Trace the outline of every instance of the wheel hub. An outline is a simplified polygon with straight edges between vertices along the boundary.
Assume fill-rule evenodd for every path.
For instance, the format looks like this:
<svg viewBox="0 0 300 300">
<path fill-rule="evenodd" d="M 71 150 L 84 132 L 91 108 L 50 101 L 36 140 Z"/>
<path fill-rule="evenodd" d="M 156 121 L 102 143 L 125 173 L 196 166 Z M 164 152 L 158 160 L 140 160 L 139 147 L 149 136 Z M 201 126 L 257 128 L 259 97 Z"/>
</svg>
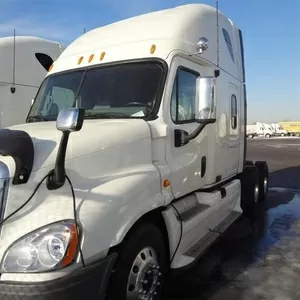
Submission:
<svg viewBox="0 0 300 300">
<path fill-rule="evenodd" d="M 145 247 L 142 251 L 141 250 L 135 259 L 130 272 L 128 280 L 127 289 L 127 300 L 136 300 L 138 299 L 143 300 L 152 300 L 157 294 L 161 284 L 160 280 L 161 276 L 160 267 L 158 263 L 157 255 L 153 249 L 149 247 Z"/>
</svg>

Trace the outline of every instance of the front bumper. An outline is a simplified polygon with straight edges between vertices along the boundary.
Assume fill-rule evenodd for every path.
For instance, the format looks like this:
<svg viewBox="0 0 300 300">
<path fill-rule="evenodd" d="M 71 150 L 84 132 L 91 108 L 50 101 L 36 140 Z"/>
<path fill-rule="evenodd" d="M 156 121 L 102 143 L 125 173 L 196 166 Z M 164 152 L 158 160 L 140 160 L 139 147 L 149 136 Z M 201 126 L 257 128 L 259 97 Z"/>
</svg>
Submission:
<svg viewBox="0 0 300 300">
<path fill-rule="evenodd" d="M 105 299 L 106 290 L 113 267 L 117 257 L 117 254 L 113 254 L 92 265 L 83 268 L 65 277 L 45 282 L 28 283 L 20 282 L 0 282 L 0 300 L 78 300 L 84 299 L 91 300 L 95 299 L 100 300 Z"/>
</svg>

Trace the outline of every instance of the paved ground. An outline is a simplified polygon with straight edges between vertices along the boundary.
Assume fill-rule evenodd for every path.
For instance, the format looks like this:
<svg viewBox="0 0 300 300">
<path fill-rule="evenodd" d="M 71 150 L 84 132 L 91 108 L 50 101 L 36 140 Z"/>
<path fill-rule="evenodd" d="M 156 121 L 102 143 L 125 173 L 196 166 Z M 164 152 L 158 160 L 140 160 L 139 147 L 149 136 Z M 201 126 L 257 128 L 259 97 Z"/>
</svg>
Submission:
<svg viewBox="0 0 300 300">
<path fill-rule="evenodd" d="M 247 153 L 248 159 L 257 160 L 265 160 L 269 163 L 270 175 L 270 187 L 265 215 L 255 224 L 251 224 L 247 219 L 242 219 L 232 226 L 225 236 L 216 244 L 202 260 L 202 264 L 212 259 L 218 262 L 213 276 L 209 278 L 199 275 L 201 263 L 179 279 L 172 282 L 170 289 L 172 293 L 168 300 L 182 299 L 193 300 L 300 300 L 300 286 L 299 282 L 300 274 L 300 138 L 273 138 L 271 139 L 258 139 L 248 140 L 248 149 Z"/>
</svg>

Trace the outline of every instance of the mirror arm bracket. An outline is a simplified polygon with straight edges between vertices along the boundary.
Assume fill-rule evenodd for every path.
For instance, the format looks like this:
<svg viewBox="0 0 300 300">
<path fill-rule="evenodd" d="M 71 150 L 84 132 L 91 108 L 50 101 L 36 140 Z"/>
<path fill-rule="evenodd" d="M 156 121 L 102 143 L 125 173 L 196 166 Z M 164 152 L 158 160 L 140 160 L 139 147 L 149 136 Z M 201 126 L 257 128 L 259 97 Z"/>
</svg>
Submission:
<svg viewBox="0 0 300 300">
<path fill-rule="evenodd" d="M 49 175 L 47 181 L 47 188 L 50 190 L 54 190 L 59 188 L 63 186 L 65 182 L 66 177 L 65 170 L 65 161 L 66 151 L 68 143 L 70 132 L 66 131 L 62 132 L 62 135 L 58 151 L 54 170 L 50 171 L 48 175 Z"/>
<path fill-rule="evenodd" d="M 191 134 L 187 134 L 189 133 L 185 131 L 180 129 L 175 129 L 174 134 L 175 143 L 175 147 L 181 147 L 189 143 L 189 141 L 195 139 L 203 130 L 206 126 L 206 125 L 211 124 L 216 122 L 216 119 L 208 119 L 204 120 L 200 120 L 196 122 L 200 124 L 199 125 Z"/>
</svg>

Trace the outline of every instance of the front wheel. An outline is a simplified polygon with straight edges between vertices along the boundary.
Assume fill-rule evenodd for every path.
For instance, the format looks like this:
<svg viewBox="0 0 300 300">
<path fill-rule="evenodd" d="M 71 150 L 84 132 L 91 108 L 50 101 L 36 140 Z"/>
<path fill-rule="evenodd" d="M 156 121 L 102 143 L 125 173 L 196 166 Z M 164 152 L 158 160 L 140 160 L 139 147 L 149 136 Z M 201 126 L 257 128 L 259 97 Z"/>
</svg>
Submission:
<svg viewBox="0 0 300 300">
<path fill-rule="evenodd" d="M 270 134 L 266 134 L 265 136 L 266 138 L 270 138 L 272 136 Z"/>
<path fill-rule="evenodd" d="M 144 300 L 149 300 L 160 299 L 164 276 L 167 270 L 167 253 L 163 237 L 159 229 L 154 225 L 150 223 L 144 223 L 134 230 L 126 239 L 119 252 L 119 257 L 115 271 L 112 276 L 108 292 L 108 299 L 111 300 Z"/>
</svg>

